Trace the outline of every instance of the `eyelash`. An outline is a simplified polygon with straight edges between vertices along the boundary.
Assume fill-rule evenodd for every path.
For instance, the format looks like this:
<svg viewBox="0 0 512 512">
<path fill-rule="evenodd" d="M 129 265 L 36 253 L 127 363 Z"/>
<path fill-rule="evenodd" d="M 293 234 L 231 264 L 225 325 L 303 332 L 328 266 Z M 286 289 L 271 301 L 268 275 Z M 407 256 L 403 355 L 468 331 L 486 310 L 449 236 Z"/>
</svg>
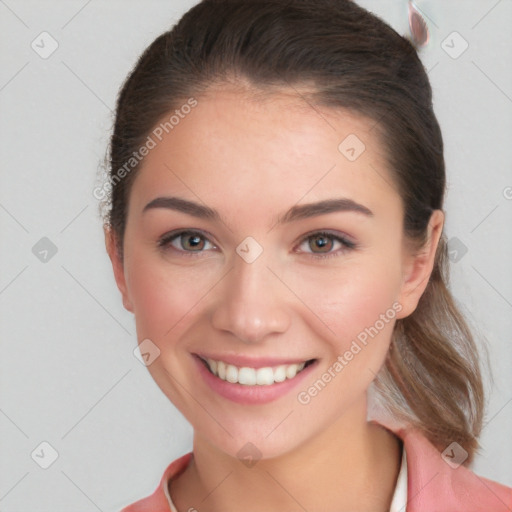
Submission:
<svg viewBox="0 0 512 512">
<path fill-rule="evenodd" d="M 341 243 L 343 247 L 336 251 L 323 254 L 319 253 L 305 253 L 314 259 L 321 260 L 332 257 L 337 257 L 346 252 L 357 248 L 357 245 L 353 242 L 344 237 L 325 231 L 317 231 L 308 234 L 303 237 L 298 244 L 299 246 L 311 238 L 322 236 Z M 167 249 L 169 248 L 180 253 L 186 257 L 197 257 L 205 251 L 185 251 L 171 246 L 171 242 L 182 235 L 198 235 L 204 239 L 209 240 L 201 231 L 189 230 L 181 230 L 163 235 L 158 242 L 158 246 L 163 249 Z"/>
</svg>

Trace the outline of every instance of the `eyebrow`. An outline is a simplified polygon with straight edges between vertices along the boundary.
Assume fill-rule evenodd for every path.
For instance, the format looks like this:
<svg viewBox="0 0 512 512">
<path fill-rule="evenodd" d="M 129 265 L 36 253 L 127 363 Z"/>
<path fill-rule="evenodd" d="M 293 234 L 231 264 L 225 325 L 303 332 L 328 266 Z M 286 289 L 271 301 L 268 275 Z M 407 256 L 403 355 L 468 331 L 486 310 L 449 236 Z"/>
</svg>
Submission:
<svg viewBox="0 0 512 512">
<path fill-rule="evenodd" d="M 373 212 L 367 207 L 348 198 L 335 198 L 302 205 L 295 205 L 282 215 L 278 217 L 277 224 L 282 224 L 331 213 L 340 212 L 352 212 L 362 214 L 368 217 L 374 217 Z M 161 208 L 173 210 L 199 218 L 216 221 L 222 221 L 218 211 L 204 205 L 188 200 L 176 197 L 157 197 L 151 201 L 144 207 L 143 212 L 153 209 Z"/>
</svg>

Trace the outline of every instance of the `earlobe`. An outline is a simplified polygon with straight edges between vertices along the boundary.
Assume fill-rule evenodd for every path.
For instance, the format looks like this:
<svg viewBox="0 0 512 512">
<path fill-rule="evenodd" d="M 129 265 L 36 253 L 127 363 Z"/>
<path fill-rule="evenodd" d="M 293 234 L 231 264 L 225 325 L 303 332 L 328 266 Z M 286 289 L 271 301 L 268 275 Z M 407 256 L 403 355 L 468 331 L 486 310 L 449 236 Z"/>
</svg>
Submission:
<svg viewBox="0 0 512 512">
<path fill-rule="evenodd" d="M 128 311 L 133 312 L 133 307 L 130 301 L 126 282 L 123 262 L 118 250 L 116 236 L 112 229 L 104 227 L 105 244 L 107 252 L 111 261 L 114 275 L 117 286 L 122 296 L 123 305 Z"/>
<path fill-rule="evenodd" d="M 435 264 L 437 248 L 442 235 L 444 222 L 444 213 L 440 210 L 435 210 L 431 216 L 428 227 L 427 240 L 424 246 L 417 252 L 413 254 L 409 253 L 404 256 L 404 266 L 403 281 L 399 301 L 403 308 L 397 318 L 404 318 L 413 313 L 417 306 L 419 301 L 427 286 Z"/>
</svg>

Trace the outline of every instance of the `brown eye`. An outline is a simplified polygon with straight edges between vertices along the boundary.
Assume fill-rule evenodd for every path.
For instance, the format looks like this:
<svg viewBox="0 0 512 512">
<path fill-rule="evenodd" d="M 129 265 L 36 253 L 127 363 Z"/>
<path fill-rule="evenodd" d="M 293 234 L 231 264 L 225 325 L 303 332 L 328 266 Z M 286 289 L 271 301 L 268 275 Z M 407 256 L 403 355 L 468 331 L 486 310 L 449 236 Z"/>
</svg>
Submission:
<svg viewBox="0 0 512 512">
<path fill-rule="evenodd" d="M 327 236 L 321 234 L 309 237 L 309 246 L 312 250 L 319 249 L 319 252 L 329 252 L 332 248 L 334 243 L 332 237 Z"/>
<path fill-rule="evenodd" d="M 357 247 L 356 243 L 353 242 L 342 236 L 327 232 L 319 231 L 303 237 L 299 245 L 300 251 L 312 258 L 321 259 L 331 257 L 339 256 Z"/>
<path fill-rule="evenodd" d="M 205 244 L 204 239 L 200 235 L 196 234 L 189 234 L 185 233 L 180 236 L 179 239 L 183 248 L 186 250 L 199 251 L 203 249 Z"/>
<path fill-rule="evenodd" d="M 206 237 L 201 233 L 196 231 L 188 231 L 186 230 L 169 233 L 161 237 L 161 238 L 158 242 L 159 247 L 166 250 L 170 250 L 187 255 L 200 254 L 207 251 L 208 249 L 215 248 L 215 245 Z"/>
</svg>

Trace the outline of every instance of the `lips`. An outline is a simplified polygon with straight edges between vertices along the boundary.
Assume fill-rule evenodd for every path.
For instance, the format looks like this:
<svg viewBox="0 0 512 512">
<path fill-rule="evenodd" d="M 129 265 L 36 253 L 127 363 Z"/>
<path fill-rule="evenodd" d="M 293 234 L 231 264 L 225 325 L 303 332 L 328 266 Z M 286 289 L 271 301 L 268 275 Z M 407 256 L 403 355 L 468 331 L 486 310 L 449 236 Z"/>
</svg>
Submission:
<svg viewBox="0 0 512 512">
<path fill-rule="evenodd" d="M 239 354 L 222 355 L 218 354 L 202 354 L 192 353 L 193 359 L 203 383 L 218 396 L 244 406 L 256 406 L 270 403 L 288 395 L 312 375 L 319 363 L 319 359 L 265 358 L 257 358 Z M 292 378 L 288 378 L 287 371 L 289 376 L 295 374 Z M 283 377 L 283 370 L 285 379 L 279 382 Z M 227 380 L 228 376 L 233 382 Z"/>
<path fill-rule="evenodd" d="M 280 364 L 256 367 L 247 363 L 238 366 L 219 359 L 215 359 L 207 357 L 198 356 L 210 373 L 222 380 L 234 384 L 240 384 L 246 386 L 269 386 L 276 383 L 281 383 L 288 379 L 292 379 L 305 368 L 314 362 L 313 359 L 285 364 Z"/>
</svg>

